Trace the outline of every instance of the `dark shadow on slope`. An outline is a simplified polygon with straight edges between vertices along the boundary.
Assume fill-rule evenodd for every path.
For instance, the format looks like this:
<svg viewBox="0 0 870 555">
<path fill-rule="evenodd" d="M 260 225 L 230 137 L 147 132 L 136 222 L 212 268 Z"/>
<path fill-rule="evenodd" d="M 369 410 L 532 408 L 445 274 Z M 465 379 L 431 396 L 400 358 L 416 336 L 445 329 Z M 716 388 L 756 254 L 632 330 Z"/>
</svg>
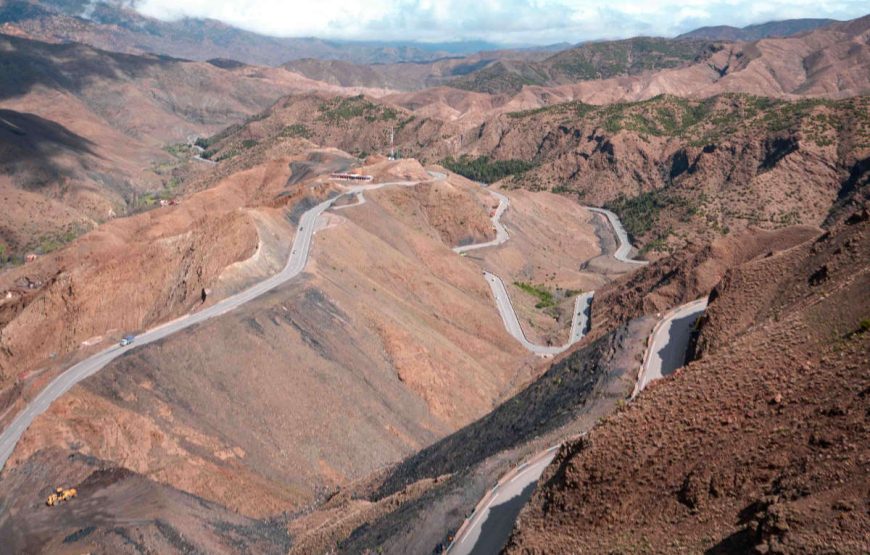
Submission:
<svg viewBox="0 0 870 555">
<path fill-rule="evenodd" d="M 400 504 L 388 513 L 356 529 L 338 545 L 338 553 L 359 553 L 383 547 L 385 553 L 428 552 L 461 524 L 462 519 L 492 484 L 492 480 L 505 471 L 510 463 L 507 458 L 497 460 L 509 450 L 578 421 L 590 412 L 613 404 L 631 391 L 625 378 L 636 365 L 636 350 L 639 326 L 647 334 L 652 323 L 638 320 L 608 334 L 555 362 L 550 369 L 517 395 L 503 403 L 486 416 L 407 459 L 394 468 L 375 492 L 364 496 L 369 499 L 378 499 L 420 479 L 449 475 L 413 501 Z M 482 468 L 491 462 L 496 466 L 488 469 Z"/>
<path fill-rule="evenodd" d="M 79 44 L 51 44 L 0 34 L 0 100 L 25 95 L 35 86 L 40 85 L 47 88 L 78 93 L 95 78 L 117 81 L 132 78 L 149 67 L 163 63 L 173 63 L 177 61 L 153 56 L 139 56 L 107 52 Z"/>
<path fill-rule="evenodd" d="M 93 142 L 72 132 L 63 126 L 34 114 L 0 109 L 0 173 L 15 176 L 27 172 L 27 182 L 21 184 L 26 187 L 37 188 L 59 178 L 66 171 L 53 159 L 58 155 L 66 153 L 76 156 L 87 155 L 96 156 Z"/>
<path fill-rule="evenodd" d="M 693 314 L 685 317 L 673 320 L 670 327 L 668 340 L 665 345 L 658 353 L 662 361 L 662 376 L 668 376 L 685 364 L 689 344 L 691 337 L 691 333 L 695 322 L 699 316 L 698 314 Z"/>
<path fill-rule="evenodd" d="M 527 485 L 520 494 L 504 503 L 491 508 L 486 521 L 482 524 L 480 535 L 470 554 L 474 555 L 498 555 L 507 542 L 520 512 L 532 495 L 537 485 L 537 480 Z"/>
<path fill-rule="evenodd" d="M 516 446 L 564 425 L 583 412 L 596 387 L 608 373 L 604 370 L 614 354 L 614 347 L 627 337 L 627 328 L 623 327 L 576 351 L 554 365 L 534 383 L 484 417 L 403 461 L 382 484 L 372 497 L 379 499 L 396 492 L 418 480 L 466 470 L 494 454 Z M 621 375 L 628 368 L 619 368 L 612 371 L 614 376 Z"/>
</svg>

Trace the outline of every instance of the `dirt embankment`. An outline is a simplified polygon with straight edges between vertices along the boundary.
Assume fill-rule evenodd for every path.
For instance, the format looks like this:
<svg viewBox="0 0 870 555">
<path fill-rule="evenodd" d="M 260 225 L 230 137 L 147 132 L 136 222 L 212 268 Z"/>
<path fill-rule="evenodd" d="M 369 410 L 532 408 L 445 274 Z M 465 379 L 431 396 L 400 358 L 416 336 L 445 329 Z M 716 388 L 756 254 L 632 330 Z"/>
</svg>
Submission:
<svg viewBox="0 0 870 555">
<path fill-rule="evenodd" d="M 341 553 L 360 553 L 369 550 L 381 550 L 385 553 L 432 552 L 461 522 L 495 481 L 513 466 L 557 442 L 587 430 L 603 415 L 610 413 L 633 387 L 634 366 L 643 349 L 643 338 L 652 326 L 652 319 L 641 319 L 553 362 L 546 372 L 485 416 L 379 474 L 345 488 L 310 514 L 291 521 L 290 528 L 297 542 L 292 553 L 321 552 L 336 544 Z"/>
<path fill-rule="evenodd" d="M 638 400 L 584 439 L 565 446 L 543 477 L 542 486 L 519 519 L 507 553 L 589 551 L 814 553 L 867 551 L 868 507 L 866 499 L 870 437 L 865 419 L 868 409 L 866 361 L 870 351 L 870 296 L 870 221 L 864 213 L 820 237 L 772 256 L 754 259 L 729 272 L 717 289 L 700 332 L 699 357 L 675 376 L 645 391 Z"/>
<path fill-rule="evenodd" d="M 460 177 L 451 175 L 448 181 L 438 181 L 424 184 L 411 188 L 391 188 L 372 192 L 368 195 L 376 199 L 393 216 L 416 224 L 425 223 L 437 237 L 448 246 L 457 246 L 488 241 L 496 236 L 490 220 L 490 215 L 497 203 L 490 195 L 481 193 L 477 187 Z"/>
</svg>

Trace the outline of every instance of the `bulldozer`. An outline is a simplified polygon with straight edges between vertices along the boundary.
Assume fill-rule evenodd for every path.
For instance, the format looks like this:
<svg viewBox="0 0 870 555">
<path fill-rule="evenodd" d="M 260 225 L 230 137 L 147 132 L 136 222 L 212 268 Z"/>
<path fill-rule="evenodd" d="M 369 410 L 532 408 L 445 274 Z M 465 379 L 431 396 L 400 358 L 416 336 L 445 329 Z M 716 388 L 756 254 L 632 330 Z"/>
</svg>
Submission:
<svg viewBox="0 0 870 555">
<path fill-rule="evenodd" d="M 51 507 L 56 505 L 61 502 L 66 502 L 77 496 L 77 492 L 76 488 L 65 489 L 61 487 L 57 487 L 54 493 L 48 496 L 45 504 Z"/>
</svg>

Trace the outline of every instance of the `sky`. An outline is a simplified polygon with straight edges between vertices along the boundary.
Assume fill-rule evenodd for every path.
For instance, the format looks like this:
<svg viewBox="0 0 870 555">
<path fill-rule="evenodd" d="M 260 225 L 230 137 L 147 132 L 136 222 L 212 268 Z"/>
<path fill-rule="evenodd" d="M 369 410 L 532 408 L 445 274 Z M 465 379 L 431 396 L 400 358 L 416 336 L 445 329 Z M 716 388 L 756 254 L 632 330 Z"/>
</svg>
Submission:
<svg viewBox="0 0 870 555">
<path fill-rule="evenodd" d="M 211 18 L 242 28 L 268 35 L 360 40 L 393 41 L 448 42 L 463 40 L 482 40 L 496 44 L 517 45 L 547 44 L 628 37 L 641 35 L 672 36 L 701 26 L 726 24 L 740 26 L 774 20 L 809 17 L 818 18 L 849 19 L 870 13 L 868 0 L 594 0 L 212 0 L 134 0 L 140 13 L 166 20 L 188 17 Z"/>
</svg>

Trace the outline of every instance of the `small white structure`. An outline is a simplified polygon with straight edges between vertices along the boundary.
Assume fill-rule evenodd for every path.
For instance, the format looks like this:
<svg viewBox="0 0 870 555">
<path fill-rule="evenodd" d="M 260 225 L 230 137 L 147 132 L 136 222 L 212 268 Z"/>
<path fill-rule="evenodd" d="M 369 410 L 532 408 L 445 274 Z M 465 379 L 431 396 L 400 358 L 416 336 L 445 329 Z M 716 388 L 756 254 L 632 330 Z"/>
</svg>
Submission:
<svg viewBox="0 0 870 555">
<path fill-rule="evenodd" d="M 358 174 L 348 173 L 332 173 L 330 177 L 334 179 L 354 181 L 364 181 L 368 182 L 373 180 L 373 176 L 369 175 Z"/>
</svg>

